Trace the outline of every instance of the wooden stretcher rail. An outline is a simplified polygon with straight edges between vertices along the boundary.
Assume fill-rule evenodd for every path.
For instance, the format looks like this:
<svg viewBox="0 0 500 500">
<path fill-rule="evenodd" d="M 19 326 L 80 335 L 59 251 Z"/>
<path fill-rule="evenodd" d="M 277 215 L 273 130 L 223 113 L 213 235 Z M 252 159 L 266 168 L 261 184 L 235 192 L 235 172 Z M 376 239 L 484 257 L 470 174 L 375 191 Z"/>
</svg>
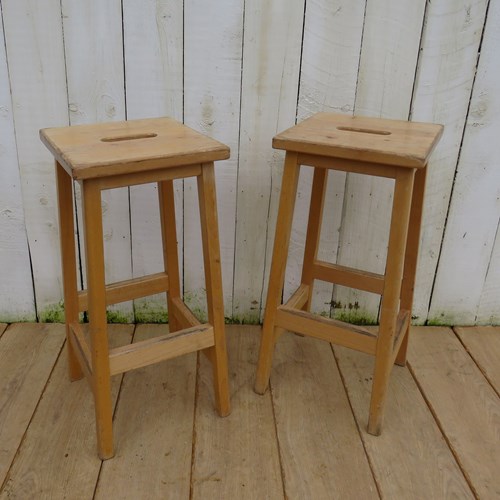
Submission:
<svg viewBox="0 0 500 500">
<path fill-rule="evenodd" d="M 290 309 L 301 309 L 307 301 L 309 292 L 309 285 L 301 284 L 290 298 L 283 307 Z"/>
<path fill-rule="evenodd" d="M 85 376 L 91 387 L 92 387 L 92 363 L 90 350 L 81 327 L 79 323 L 71 323 L 69 326 L 70 333 L 69 338 L 80 365 Z"/>
<path fill-rule="evenodd" d="M 110 351 L 110 374 L 114 375 L 189 353 L 210 347 L 214 345 L 214 334 L 212 325 L 199 325 L 197 326 L 143 341 L 116 348 Z"/>
<path fill-rule="evenodd" d="M 169 286 L 168 275 L 164 272 L 159 273 L 132 279 L 114 283 L 106 286 L 106 304 L 109 305 L 159 293 L 168 291 Z M 85 290 L 78 293 L 79 312 L 88 310 L 88 298 L 87 291 Z"/>
<path fill-rule="evenodd" d="M 394 364 L 396 358 L 400 347 L 407 331 L 411 318 L 408 310 L 401 310 L 399 313 L 396 324 L 396 332 L 394 340 L 393 353 L 392 360 L 392 364 Z"/>
<path fill-rule="evenodd" d="M 173 315 L 178 322 L 182 328 L 188 328 L 196 326 L 201 324 L 199 320 L 196 318 L 192 312 L 185 304 L 180 298 L 174 297 L 171 301 L 173 311 L 169 311 L 169 315 Z"/>
</svg>

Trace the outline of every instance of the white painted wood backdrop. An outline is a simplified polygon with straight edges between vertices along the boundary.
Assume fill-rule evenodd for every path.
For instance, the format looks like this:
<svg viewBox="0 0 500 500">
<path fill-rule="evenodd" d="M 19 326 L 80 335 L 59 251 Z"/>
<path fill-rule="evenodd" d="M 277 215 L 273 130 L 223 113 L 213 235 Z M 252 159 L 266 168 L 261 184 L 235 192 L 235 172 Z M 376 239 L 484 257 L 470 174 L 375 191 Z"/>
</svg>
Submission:
<svg viewBox="0 0 500 500">
<path fill-rule="evenodd" d="M 53 159 L 38 140 L 38 128 L 168 115 L 231 146 L 231 159 L 216 166 L 226 316 L 232 321 L 257 322 L 262 316 L 274 236 L 283 154 L 270 148 L 273 135 L 320 110 L 443 123 L 446 131 L 430 162 L 414 311 L 416 323 L 500 324 L 500 167 L 499 163 L 500 121 L 500 0 L 220 0 L 216 2 L 151 0 L 0 0 L 0 321 L 61 319 L 61 284 Z M 320 253 L 323 259 L 380 273 L 384 270 L 392 192 L 390 181 L 331 172 Z M 160 270 L 162 262 L 155 186 L 150 185 L 109 191 L 103 197 L 107 281 L 111 282 Z M 205 300 L 195 182 L 176 182 L 178 235 L 184 297 L 199 316 L 204 316 Z M 312 307 L 319 313 L 359 322 L 377 321 L 379 297 L 318 282 Z M 298 284 L 311 186 L 311 169 L 302 167 L 285 287 L 287 297 Z M 157 321 L 165 318 L 164 296 L 155 296 L 110 308 L 110 320 Z M 79 262 L 81 286 L 85 286 L 85 263 Z M 81 224 L 79 192 L 76 186 L 78 228 Z M 75 241 L 83 255 L 83 241 L 76 232 Z"/>
</svg>

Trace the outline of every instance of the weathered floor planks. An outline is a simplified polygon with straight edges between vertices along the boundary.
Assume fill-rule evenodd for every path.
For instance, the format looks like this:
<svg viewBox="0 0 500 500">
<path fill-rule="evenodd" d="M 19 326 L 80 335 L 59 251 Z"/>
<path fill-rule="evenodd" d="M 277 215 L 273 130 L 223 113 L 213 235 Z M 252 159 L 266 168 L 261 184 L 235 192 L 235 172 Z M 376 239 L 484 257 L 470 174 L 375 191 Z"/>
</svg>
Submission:
<svg viewBox="0 0 500 500">
<path fill-rule="evenodd" d="M 63 325 L 17 324 L 0 328 L 0 460 L 0 498 L 64 498 L 73 499 L 118 498 L 241 499 L 356 498 L 495 498 L 499 496 L 499 431 L 498 362 L 500 328 L 413 328 L 410 344 L 409 370 L 397 367 L 392 373 L 383 434 L 377 438 L 366 433 L 373 359 L 367 355 L 287 333 L 277 343 L 270 390 L 262 397 L 252 391 L 260 335 L 259 327 L 227 326 L 232 404 L 232 415 L 221 419 L 214 411 L 211 368 L 204 356 L 193 354 L 114 377 L 113 391 L 116 403 L 114 421 L 116 457 L 103 463 L 97 458 L 92 397 L 85 381 L 68 382 Z M 134 326 L 113 324 L 110 329 L 111 344 L 130 342 Z M 166 326 L 144 325 L 136 327 L 134 341 L 161 333 Z"/>
</svg>

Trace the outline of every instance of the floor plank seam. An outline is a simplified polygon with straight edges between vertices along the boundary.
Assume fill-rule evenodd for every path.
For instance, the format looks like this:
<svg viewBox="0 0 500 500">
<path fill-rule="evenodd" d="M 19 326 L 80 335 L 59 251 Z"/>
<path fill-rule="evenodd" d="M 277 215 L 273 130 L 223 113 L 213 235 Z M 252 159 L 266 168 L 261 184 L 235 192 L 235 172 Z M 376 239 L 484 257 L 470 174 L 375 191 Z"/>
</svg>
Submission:
<svg viewBox="0 0 500 500">
<path fill-rule="evenodd" d="M 195 463 L 196 441 L 196 415 L 198 403 L 199 395 L 199 384 L 200 374 L 201 358 L 199 350 L 196 354 L 197 358 L 196 364 L 195 385 L 194 395 L 193 414 L 192 442 L 191 462 L 190 475 L 190 479 L 189 500 L 192 500 L 193 496 L 194 486 L 194 471 Z"/>
<path fill-rule="evenodd" d="M 0 493 L 4 490 L 9 480 L 12 468 L 14 465 L 19 455 L 20 451 L 22 447 L 31 424 L 36 414 L 41 401 L 46 390 L 52 377 L 54 370 L 58 363 L 62 353 L 65 347 L 67 340 L 64 340 L 55 359 L 49 374 L 42 390 L 40 393 L 38 400 L 28 423 L 21 439 L 18 446 L 15 454 L 11 462 L 8 470 L 5 476 L 4 480 L 0 486 Z M 5 332 L 10 326 L 5 329 Z"/>
<path fill-rule="evenodd" d="M 424 400 L 436 423 L 437 426 L 456 462 L 458 467 L 462 473 L 472 493 L 476 499 L 480 500 L 480 497 L 477 492 L 467 472 L 461 462 L 457 453 L 445 432 L 440 420 L 425 393 L 411 365 L 410 361 L 407 361 L 407 365 L 408 369 L 414 380 L 418 388 L 418 389 Z"/>
<path fill-rule="evenodd" d="M 456 337 L 473 362 L 477 367 L 485 379 L 499 398 L 500 398 L 500 393 L 493 382 L 481 366 L 465 343 L 464 343 L 462 339 L 455 329 L 455 326 L 451 328 L 453 332 Z"/>
<path fill-rule="evenodd" d="M 379 498 L 382 499 L 383 497 L 382 492 L 375 473 L 375 469 L 372 462 L 369 454 L 366 448 L 365 442 L 361 428 L 356 418 L 352 404 L 349 395 L 349 393 L 345 379 L 341 369 L 339 361 L 332 343 L 330 346 L 332 353 L 334 359 L 339 373 L 352 415 L 354 420 L 363 449 L 368 462 L 369 466 L 377 491 Z"/>
</svg>

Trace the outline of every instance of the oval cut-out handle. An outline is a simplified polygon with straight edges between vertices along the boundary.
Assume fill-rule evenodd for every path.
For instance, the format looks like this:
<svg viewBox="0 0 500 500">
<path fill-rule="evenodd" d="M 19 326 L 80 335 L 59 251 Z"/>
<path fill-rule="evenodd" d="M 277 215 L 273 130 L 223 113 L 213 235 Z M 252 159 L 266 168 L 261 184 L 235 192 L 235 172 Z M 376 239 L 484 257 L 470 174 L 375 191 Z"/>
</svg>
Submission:
<svg viewBox="0 0 500 500">
<path fill-rule="evenodd" d="M 141 139 L 158 137 L 156 133 L 143 133 L 141 134 L 134 134 L 121 136 L 111 137 L 106 137 L 101 139 L 101 142 L 116 142 Z"/>
<path fill-rule="evenodd" d="M 391 135 L 391 132 L 387 131 L 379 130 L 369 129 L 354 127 L 342 126 L 338 126 L 337 129 L 342 131 L 346 131 L 362 133 L 380 135 Z"/>
</svg>

